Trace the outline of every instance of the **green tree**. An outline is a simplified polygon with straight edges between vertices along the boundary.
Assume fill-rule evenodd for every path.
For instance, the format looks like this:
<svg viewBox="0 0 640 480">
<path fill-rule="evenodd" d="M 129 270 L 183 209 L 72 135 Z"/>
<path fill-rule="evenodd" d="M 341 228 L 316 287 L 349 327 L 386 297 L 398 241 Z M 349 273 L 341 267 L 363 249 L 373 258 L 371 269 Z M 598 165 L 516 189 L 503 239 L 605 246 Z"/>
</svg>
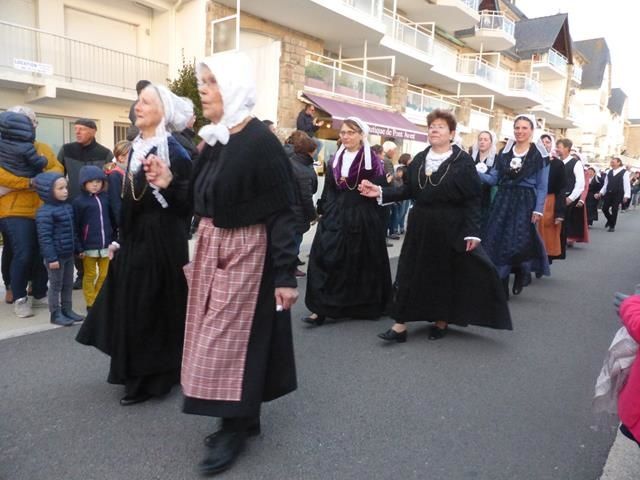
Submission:
<svg viewBox="0 0 640 480">
<path fill-rule="evenodd" d="M 194 112 L 196 116 L 196 121 L 193 128 L 196 132 L 208 122 L 203 116 L 200 98 L 198 93 L 197 80 L 195 69 L 195 61 L 189 62 L 183 57 L 182 62 L 182 66 L 179 71 L 177 78 L 169 83 L 169 89 L 178 96 L 190 98 L 194 105 Z"/>
</svg>

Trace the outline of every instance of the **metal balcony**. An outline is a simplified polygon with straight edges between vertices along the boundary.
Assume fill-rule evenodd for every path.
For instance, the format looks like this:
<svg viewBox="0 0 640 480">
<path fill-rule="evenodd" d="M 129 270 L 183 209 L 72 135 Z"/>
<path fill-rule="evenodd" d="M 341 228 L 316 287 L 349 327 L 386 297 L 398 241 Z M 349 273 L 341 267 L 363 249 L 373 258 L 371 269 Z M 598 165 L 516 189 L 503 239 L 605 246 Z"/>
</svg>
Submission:
<svg viewBox="0 0 640 480">
<path fill-rule="evenodd" d="M 480 15 L 480 21 L 475 28 L 460 32 L 457 35 L 468 45 L 476 50 L 495 51 L 500 51 L 508 49 L 515 45 L 515 39 L 514 35 L 515 29 L 515 23 L 500 12 L 494 11 L 482 11 Z"/>
<path fill-rule="evenodd" d="M 567 77 L 567 69 L 568 61 L 566 57 L 553 49 L 550 49 L 546 52 L 533 55 L 532 62 L 534 70 L 538 72 L 542 80 L 553 80 L 562 79 Z"/>
<path fill-rule="evenodd" d="M 4 46 L 0 51 L 0 82 L 13 85 L 19 88 L 28 86 L 43 87 L 47 85 L 60 89 L 123 99 L 136 98 L 135 85 L 138 80 L 145 79 L 158 83 L 165 83 L 168 76 L 168 65 L 163 63 L 61 36 L 36 29 L 0 22 L 0 44 Z"/>
</svg>

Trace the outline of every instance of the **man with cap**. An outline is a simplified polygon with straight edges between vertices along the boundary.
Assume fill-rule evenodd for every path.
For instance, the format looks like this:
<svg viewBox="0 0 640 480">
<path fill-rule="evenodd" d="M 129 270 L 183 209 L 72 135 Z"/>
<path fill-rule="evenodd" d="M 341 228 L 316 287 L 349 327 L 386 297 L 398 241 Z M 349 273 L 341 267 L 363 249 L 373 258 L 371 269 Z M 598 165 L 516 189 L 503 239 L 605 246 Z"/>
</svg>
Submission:
<svg viewBox="0 0 640 480">
<path fill-rule="evenodd" d="M 86 118 L 82 118 L 75 121 L 74 128 L 76 141 L 69 143 L 63 145 L 58 154 L 58 159 L 63 166 L 68 179 L 69 201 L 72 202 L 80 193 L 79 172 L 82 167 L 88 165 L 94 165 L 101 168 L 106 164 L 111 162 L 114 159 L 112 151 L 98 143 L 95 139 L 97 128 L 95 121 Z M 78 275 L 74 284 L 74 289 L 78 290 L 82 288 L 82 280 L 83 274 L 82 261 L 76 258 L 76 268 L 78 271 Z"/>
</svg>

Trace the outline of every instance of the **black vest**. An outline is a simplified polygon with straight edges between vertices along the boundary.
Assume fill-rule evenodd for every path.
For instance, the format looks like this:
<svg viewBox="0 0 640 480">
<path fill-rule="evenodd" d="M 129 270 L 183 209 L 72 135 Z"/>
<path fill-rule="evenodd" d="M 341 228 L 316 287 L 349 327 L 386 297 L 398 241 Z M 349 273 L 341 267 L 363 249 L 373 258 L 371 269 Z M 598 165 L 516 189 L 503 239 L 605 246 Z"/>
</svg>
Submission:
<svg viewBox="0 0 640 480">
<path fill-rule="evenodd" d="M 572 193 L 576 183 L 576 178 L 574 172 L 574 167 L 578 160 L 574 156 L 570 161 L 565 164 L 566 183 L 565 186 L 565 193 L 567 196 Z"/>
<path fill-rule="evenodd" d="M 625 170 L 623 169 L 616 175 L 613 174 L 613 170 L 610 170 L 607 175 L 607 192 L 615 196 L 623 197 L 624 193 L 624 178 Z"/>
</svg>

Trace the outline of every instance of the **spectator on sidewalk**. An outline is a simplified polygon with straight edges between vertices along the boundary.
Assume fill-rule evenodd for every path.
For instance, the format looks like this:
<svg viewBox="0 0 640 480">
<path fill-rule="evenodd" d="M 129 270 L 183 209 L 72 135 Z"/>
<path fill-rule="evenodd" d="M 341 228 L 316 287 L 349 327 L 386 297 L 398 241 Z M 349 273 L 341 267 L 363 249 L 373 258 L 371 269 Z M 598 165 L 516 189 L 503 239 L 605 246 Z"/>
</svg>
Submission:
<svg viewBox="0 0 640 480">
<path fill-rule="evenodd" d="M 314 117 L 315 110 L 315 106 L 311 104 L 307 104 L 303 110 L 299 112 L 296 123 L 297 130 L 304 132 L 310 137 L 315 137 L 317 131 L 324 123 Z"/>
<path fill-rule="evenodd" d="M 38 210 L 36 216 L 37 232 L 40 246 L 49 277 L 48 303 L 51 323 L 62 326 L 70 326 L 74 323 L 84 321 L 83 317 L 74 312 L 72 308 L 73 266 L 74 253 L 80 255 L 80 247 L 74 223 L 73 208 L 68 201 L 67 179 L 60 173 L 50 172 L 38 175 L 35 179 L 35 187 L 44 204 Z"/>
<path fill-rule="evenodd" d="M 69 182 L 69 201 L 73 202 L 80 193 L 79 170 L 86 165 L 94 165 L 102 168 L 107 164 L 113 160 L 113 153 L 107 148 L 101 145 L 96 141 L 97 125 L 93 120 L 84 118 L 76 120 L 74 126 L 76 141 L 63 145 L 58 155 L 58 159 L 63 166 Z M 82 261 L 76 257 L 75 266 L 78 272 L 77 277 L 74 283 L 74 290 L 82 290 L 83 266 Z"/>
<path fill-rule="evenodd" d="M 83 286 L 83 291 L 88 312 L 91 309 L 106 277 L 109 265 L 108 248 L 112 241 L 112 213 L 106 188 L 107 177 L 103 170 L 96 166 L 83 166 L 80 172 L 80 180 L 82 187 L 82 192 L 73 202 L 76 229 L 78 233 L 81 249 L 84 269 Z"/>
<path fill-rule="evenodd" d="M 42 203 L 38 195 L 32 188 L 33 179 L 17 176 L 0 167 L 0 186 L 13 190 L 0 197 L 0 226 L 10 251 L 3 252 L 3 270 L 10 274 L 8 278 L 4 275 L 4 280 L 10 287 L 11 292 L 10 299 L 15 302 L 14 309 L 16 316 L 23 318 L 32 316 L 33 300 L 27 296 L 27 285 L 30 280 L 36 306 L 40 306 L 47 293 L 47 272 L 41 259 L 35 220 L 36 212 Z M 63 169 L 49 146 L 36 140 L 34 146 L 37 154 L 45 157 L 47 161 L 45 172 L 53 171 L 62 173 Z M 27 107 L 17 106 L 9 110 L 19 113 L 24 113 L 31 120 L 33 127 L 37 128 L 37 119 L 35 113 Z M 9 252 L 13 254 L 12 258 L 7 258 Z"/>
<path fill-rule="evenodd" d="M 290 158 L 293 169 L 293 174 L 296 181 L 294 185 L 294 189 L 296 196 L 296 200 L 293 207 L 296 223 L 295 232 L 295 236 L 299 265 L 301 262 L 299 257 L 301 242 L 302 244 L 303 234 L 309 230 L 311 224 L 317 217 L 313 201 L 313 195 L 317 192 L 318 184 L 317 176 L 313 167 L 313 154 L 316 149 L 316 143 L 304 132 L 296 131 L 291 134 L 291 141 L 293 146 L 294 152 Z M 295 273 L 297 277 L 303 277 L 307 274 L 297 268 Z"/>
</svg>

